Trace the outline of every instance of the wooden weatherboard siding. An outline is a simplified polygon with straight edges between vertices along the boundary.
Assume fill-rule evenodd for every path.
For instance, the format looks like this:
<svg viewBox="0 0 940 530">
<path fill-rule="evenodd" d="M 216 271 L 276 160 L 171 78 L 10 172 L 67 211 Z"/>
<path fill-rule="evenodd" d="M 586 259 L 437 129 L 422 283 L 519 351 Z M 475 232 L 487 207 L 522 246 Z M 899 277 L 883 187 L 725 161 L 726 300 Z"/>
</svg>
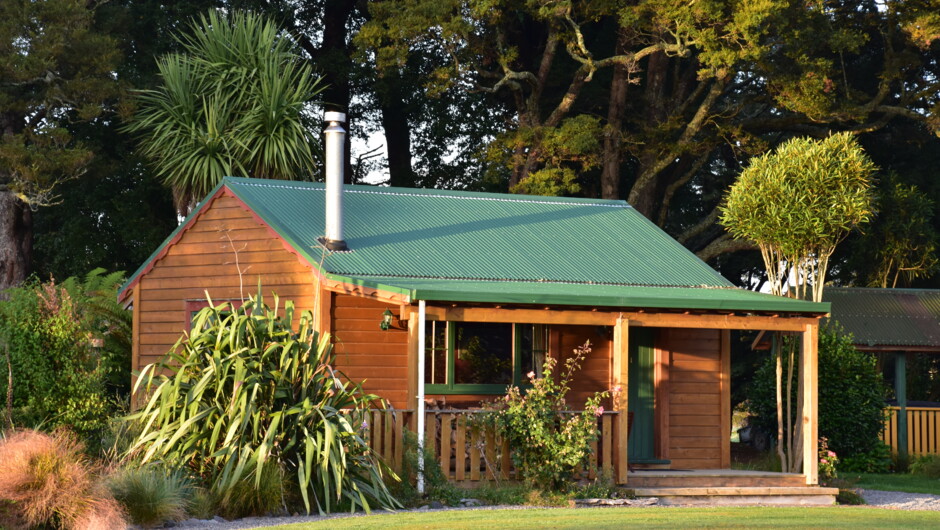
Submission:
<svg viewBox="0 0 940 530">
<path fill-rule="evenodd" d="M 722 405 L 725 401 L 721 394 L 728 392 L 727 377 L 722 375 L 723 361 L 723 333 L 719 330 L 674 328 L 662 331 L 660 335 L 662 341 L 661 348 L 669 353 L 669 376 L 668 405 L 669 415 L 668 458 L 675 469 L 712 469 L 728 467 L 725 438 L 729 436 L 722 428 L 731 412 L 723 410 Z"/>
<path fill-rule="evenodd" d="M 286 250 L 281 241 L 273 237 L 271 231 L 247 211 L 238 200 L 227 196 L 220 196 L 213 201 L 193 224 L 179 238 L 140 280 L 135 289 L 135 334 L 139 339 L 133 369 L 138 370 L 144 365 L 158 361 L 165 355 L 189 326 L 190 316 L 186 305 L 193 306 L 191 302 L 206 299 L 206 290 L 214 301 L 237 300 L 255 293 L 260 278 L 266 303 L 273 304 L 272 293 L 277 293 L 282 301 L 292 300 L 298 310 L 313 309 L 315 304 L 314 277 L 311 269 L 294 254 Z"/>
<path fill-rule="evenodd" d="M 364 390 L 384 398 L 396 409 L 413 408 L 415 402 L 408 400 L 408 327 L 394 318 L 392 328 L 382 331 L 379 326 L 386 308 L 397 314 L 400 306 L 394 306 L 375 300 L 349 295 L 332 293 L 331 318 L 337 368 L 345 373 L 352 382 L 363 382 Z"/>
</svg>

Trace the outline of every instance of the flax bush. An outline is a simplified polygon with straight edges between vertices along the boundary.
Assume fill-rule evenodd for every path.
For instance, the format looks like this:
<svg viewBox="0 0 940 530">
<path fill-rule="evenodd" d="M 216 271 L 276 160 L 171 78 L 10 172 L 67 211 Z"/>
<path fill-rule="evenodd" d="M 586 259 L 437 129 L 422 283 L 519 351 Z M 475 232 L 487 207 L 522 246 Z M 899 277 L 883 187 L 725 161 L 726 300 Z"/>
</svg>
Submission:
<svg viewBox="0 0 940 530">
<path fill-rule="evenodd" d="M 270 497 L 270 487 L 262 487 L 277 469 L 284 472 L 280 500 L 281 504 L 291 491 L 298 491 L 308 513 L 314 508 L 321 513 L 344 508 L 369 510 L 373 506 L 391 508 L 399 506 L 385 486 L 382 474 L 394 475 L 369 447 L 362 434 L 365 411 L 379 399 L 362 391 L 361 385 L 350 384 L 332 365 L 334 357 L 329 341 L 312 330 L 312 315 L 308 310 L 299 315 L 297 332 L 290 326 L 296 317 L 293 303 L 287 302 L 280 313 L 276 296 L 273 309 L 266 306 L 259 294 L 237 309 L 226 303 L 203 309 L 195 316 L 190 333 L 177 342 L 166 361 L 143 368 L 136 391 L 151 396 L 143 409 L 128 418 L 144 426 L 130 451 L 142 462 L 161 461 L 169 467 L 184 468 L 202 479 L 223 507 L 239 500 L 246 505 L 246 479 L 250 478 L 256 490 Z"/>
<path fill-rule="evenodd" d="M 533 371 L 527 375 L 532 386 L 526 392 L 516 386 L 510 387 L 502 403 L 496 406 L 497 410 L 492 416 L 499 433 L 509 441 L 513 451 L 512 457 L 516 468 L 531 487 L 556 491 L 565 490 L 569 485 L 577 467 L 587 463 L 591 444 L 598 438 L 597 419 L 603 412 L 600 401 L 609 395 L 607 391 L 596 393 L 586 401 L 581 412 L 576 413 L 568 412 L 566 397 L 573 377 L 591 348 L 589 342 L 574 350 L 574 355 L 565 361 L 564 368 L 557 381 L 555 372 L 557 359 L 550 357 L 545 360 L 541 379 Z"/>
</svg>

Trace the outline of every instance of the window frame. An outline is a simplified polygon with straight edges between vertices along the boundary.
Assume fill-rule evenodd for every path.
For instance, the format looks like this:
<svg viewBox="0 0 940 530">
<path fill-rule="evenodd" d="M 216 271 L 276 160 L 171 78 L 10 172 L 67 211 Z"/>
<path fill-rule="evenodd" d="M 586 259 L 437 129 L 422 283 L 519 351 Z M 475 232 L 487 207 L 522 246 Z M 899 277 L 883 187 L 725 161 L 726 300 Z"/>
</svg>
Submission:
<svg viewBox="0 0 940 530">
<path fill-rule="evenodd" d="M 547 324 L 527 323 L 495 322 L 493 324 L 508 324 L 512 326 L 512 382 L 507 384 L 481 384 L 455 383 L 456 337 L 456 325 L 464 321 L 452 321 L 434 320 L 438 322 L 446 324 L 446 362 L 445 383 L 441 384 L 424 383 L 425 394 L 446 395 L 499 395 L 504 394 L 509 386 L 515 386 L 525 389 L 531 388 L 531 384 L 522 372 L 522 339 L 521 326 L 544 326 L 546 335 L 544 355 L 551 356 L 550 335 L 551 326 Z M 426 343 L 425 350 L 419 354 L 427 356 L 430 349 Z M 536 370 L 537 377 L 541 377 L 541 372 Z M 429 359 L 425 358 L 426 364 Z"/>
</svg>

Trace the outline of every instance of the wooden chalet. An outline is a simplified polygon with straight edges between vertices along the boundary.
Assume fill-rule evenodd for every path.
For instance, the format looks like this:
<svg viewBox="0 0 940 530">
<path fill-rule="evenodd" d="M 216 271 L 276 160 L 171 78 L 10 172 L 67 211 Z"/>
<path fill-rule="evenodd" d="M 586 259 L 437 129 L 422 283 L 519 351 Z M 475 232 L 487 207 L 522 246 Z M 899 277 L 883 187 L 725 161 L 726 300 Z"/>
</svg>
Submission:
<svg viewBox="0 0 940 530">
<path fill-rule="evenodd" d="M 589 340 L 592 349 L 568 396 L 573 408 L 595 391 L 624 388 L 617 400 L 606 402 L 593 461 L 639 495 L 682 496 L 689 502 L 716 494 L 743 495 L 760 502 L 832 503 L 832 490 L 806 487 L 816 485 L 816 355 L 818 322 L 829 306 L 739 290 L 623 201 L 358 186 L 342 186 L 345 251 L 330 251 L 323 243 L 328 186 L 318 183 L 226 178 L 127 282 L 118 296 L 133 308 L 133 369 L 160 360 L 189 326 L 192 312 L 206 304 L 206 292 L 214 302 L 247 298 L 260 281 L 265 294 L 276 293 L 315 313 L 318 329 L 332 334 L 339 368 L 368 391 L 384 397 L 396 411 L 375 413 L 371 440 L 389 459 L 401 461 L 401 429 L 418 431 L 452 478 L 461 481 L 512 477 L 509 450 L 494 434 L 468 431 L 465 419 L 482 402 L 504 394 L 507 385 L 525 383 L 525 373 L 538 370 L 545 356 L 564 357 Z M 729 336 L 732 329 L 789 331 L 803 336 L 804 461 L 802 474 L 765 474 L 730 471 L 731 418 Z"/>
</svg>

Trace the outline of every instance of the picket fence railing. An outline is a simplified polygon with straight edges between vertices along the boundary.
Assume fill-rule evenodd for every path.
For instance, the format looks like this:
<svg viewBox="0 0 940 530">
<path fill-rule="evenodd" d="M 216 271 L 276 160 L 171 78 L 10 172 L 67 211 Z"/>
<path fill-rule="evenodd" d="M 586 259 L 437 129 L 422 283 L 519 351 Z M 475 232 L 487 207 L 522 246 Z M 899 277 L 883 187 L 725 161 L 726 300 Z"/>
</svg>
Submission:
<svg viewBox="0 0 940 530">
<path fill-rule="evenodd" d="M 516 471 L 512 465 L 511 448 L 507 440 L 501 439 L 491 426 L 482 426 L 472 420 L 472 415 L 488 412 L 459 410 L 428 410 L 426 414 L 425 446 L 440 464 L 443 473 L 451 480 L 459 482 L 470 482 L 517 479 Z M 404 440 L 406 429 L 415 430 L 416 416 L 414 410 L 374 410 L 369 412 L 368 435 L 370 445 L 396 472 L 401 470 L 406 448 Z M 592 444 L 590 463 L 582 472 L 585 477 L 593 479 L 598 471 L 614 474 L 615 456 L 621 448 L 617 428 L 617 412 L 604 412 L 598 419 L 599 439 Z"/>
<path fill-rule="evenodd" d="M 940 408 L 918 407 L 907 407 L 907 451 L 909 455 L 916 456 L 928 454 L 940 454 Z M 888 407 L 888 413 L 882 438 L 885 443 L 890 446 L 894 453 L 899 452 L 899 421 L 900 407 Z"/>
</svg>

